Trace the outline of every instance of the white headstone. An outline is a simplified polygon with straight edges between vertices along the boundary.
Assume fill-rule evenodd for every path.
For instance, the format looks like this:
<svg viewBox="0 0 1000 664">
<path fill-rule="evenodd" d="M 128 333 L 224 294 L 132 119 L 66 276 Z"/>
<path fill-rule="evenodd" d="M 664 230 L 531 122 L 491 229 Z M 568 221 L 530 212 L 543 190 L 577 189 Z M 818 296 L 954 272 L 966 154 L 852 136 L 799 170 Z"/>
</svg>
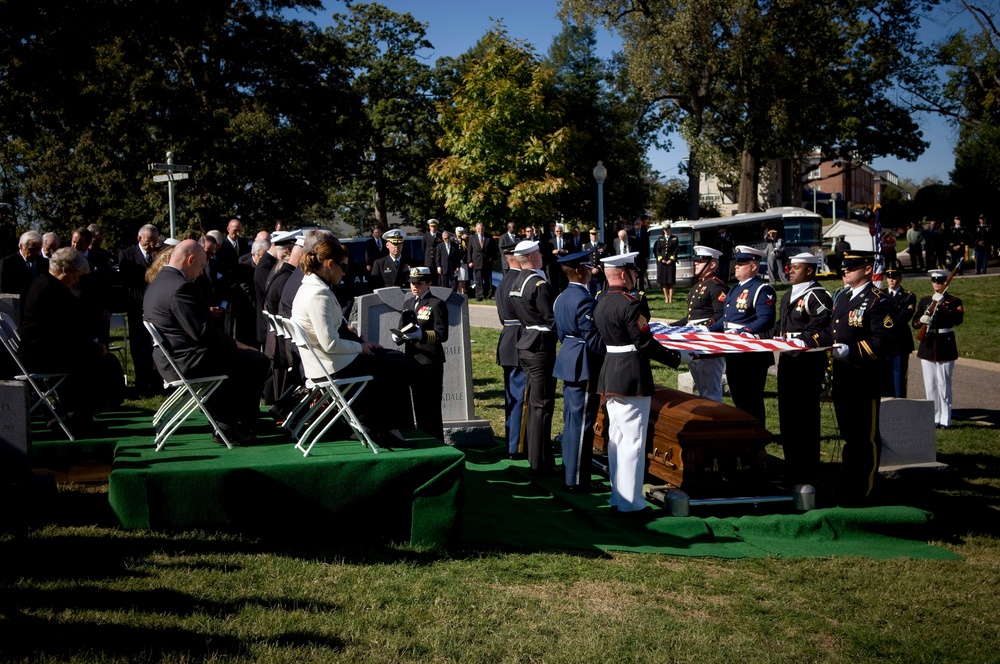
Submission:
<svg viewBox="0 0 1000 664">
<path fill-rule="evenodd" d="M 19 480 L 31 475 L 30 452 L 30 429 L 27 411 L 27 398 L 29 386 L 21 381 L 5 381 L 0 381 L 0 478 L 8 481 Z"/>
<path fill-rule="evenodd" d="M 936 437 L 933 402 L 926 400 L 885 398 L 881 400 L 879 423 L 879 428 L 882 444 L 879 472 L 888 472 L 906 468 L 943 468 L 947 465 L 938 462 L 936 456 Z"/>
</svg>

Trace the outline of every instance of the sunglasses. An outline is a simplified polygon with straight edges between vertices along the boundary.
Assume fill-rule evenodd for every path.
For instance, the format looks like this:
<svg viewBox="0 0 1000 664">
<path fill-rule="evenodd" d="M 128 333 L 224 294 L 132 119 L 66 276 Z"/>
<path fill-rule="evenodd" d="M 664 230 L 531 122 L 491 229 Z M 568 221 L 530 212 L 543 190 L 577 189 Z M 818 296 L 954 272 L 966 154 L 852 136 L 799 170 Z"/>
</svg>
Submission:
<svg viewBox="0 0 1000 664">
<path fill-rule="evenodd" d="M 932 277 L 931 280 L 932 283 L 941 284 L 943 284 L 947 282 L 947 278 L 945 277 Z"/>
</svg>

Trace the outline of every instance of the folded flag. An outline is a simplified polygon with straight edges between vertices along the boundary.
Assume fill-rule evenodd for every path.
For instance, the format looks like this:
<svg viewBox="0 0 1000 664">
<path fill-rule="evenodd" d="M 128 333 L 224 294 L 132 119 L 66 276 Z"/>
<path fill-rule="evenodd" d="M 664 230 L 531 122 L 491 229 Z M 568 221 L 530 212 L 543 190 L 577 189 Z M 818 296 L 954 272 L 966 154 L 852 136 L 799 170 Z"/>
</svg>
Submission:
<svg viewBox="0 0 1000 664">
<path fill-rule="evenodd" d="M 784 352 L 793 351 L 798 352 L 818 350 L 826 350 L 826 348 L 809 348 L 802 340 L 781 338 L 759 339 L 751 335 L 720 332 L 707 332 L 704 328 L 691 326 L 672 327 L 658 322 L 650 322 L 650 328 L 655 338 L 662 346 L 675 350 L 701 354 L 739 353 L 752 352 Z"/>
</svg>

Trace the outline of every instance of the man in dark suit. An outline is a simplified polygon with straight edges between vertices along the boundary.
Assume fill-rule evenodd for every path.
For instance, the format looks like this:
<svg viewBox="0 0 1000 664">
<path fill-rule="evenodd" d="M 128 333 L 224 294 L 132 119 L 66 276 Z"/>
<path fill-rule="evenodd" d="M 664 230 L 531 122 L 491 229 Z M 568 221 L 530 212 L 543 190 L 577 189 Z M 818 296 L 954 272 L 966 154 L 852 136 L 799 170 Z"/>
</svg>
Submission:
<svg viewBox="0 0 1000 664">
<path fill-rule="evenodd" d="M 389 248 L 389 254 L 375 261 L 372 268 L 371 282 L 373 289 L 388 287 L 404 287 L 408 282 L 410 268 L 402 259 L 402 251 L 404 239 L 402 231 L 395 229 L 386 232 L 383 236 Z"/>
<path fill-rule="evenodd" d="M 48 272 L 49 266 L 48 260 L 41 256 L 42 238 L 40 234 L 34 231 L 29 231 L 21 235 L 18 246 L 18 251 L 4 258 L 0 264 L 0 292 L 20 295 L 22 302 L 33 280 L 39 276 Z"/>
<path fill-rule="evenodd" d="M 646 276 L 650 251 L 650 237 L 641 220 L 638 219 L 634 222 L 632 231 L 629 234 L 629 244 L 632 251 L 639 252 L 635 259 L 635 264 L 639 271 L 639 275 L 637 287 L 640 292 L 646 290 Z"/>
<path fill-rule="evenodd" d="M 236 342 L 213 325 L 208 312 L 208 306 L 194 280 L 204 273 L 207 257 L 203 248 L 194 240 L 184 240 L 175 247 L 168 263 L 148 287 L 144 300 L 144 319 L 157 327 L 166 346 L 186 378 L 225 375 L 229 376 L 210 398 L 208 404 L 224 433 L 234 445 L 246 442 L 251 438 L 259 416 L 259 402 L 269 362 L 260 351 L 237 347 Z M 154 350 L 154 360 L 162 377 L 169 382 L 178 378 L 161 352 Z M 213 442 L 223 442 L 213 434 Z"/>
<path fill-rule="evenodd" d="M 477 301 L 481 301 L 485 298 L 492 298 L 492 278 L 493 266 L 497 253 L 497 242 L 493 237 L 486 233 L 482 222 L 476 224 L 476 233 L 470 237 L 468 259 L 470 269 L 475 272 L 476 295 Z"/>
<path fill-rule="evenodd" d="M 372 230 L 372 236 L 366 241 L 365 248 L 365 258 L 366 270 L 369 276 L 371 274 L 373 263 L 378 259 L 388 255 L 388 249 L 382 235 L 382 229 L 377 226 Z"/>
<path fill-rule="evenodd" d="M 613 255 L 622 255 L 635 250 L 630 247 L 630 238 L 626 230 L 623 229 L 618 231 L 617 237 L 613 242 Z"/>
<path fill-rule="evenodd" d="M 559 261 L 563 257 L 569 254 L 569 240 L 565 235 L 565 230 L 563 224 L 556 224 L 554 232 L 555 234 L 543 253 L 544 267 L 547 279 L 555 297 L 564 290 L 568 282 Z"/>
<path fill-rule="evenodd" d="M 499 248 L 502 271 L 505 275 L 510 268 L 508 255 L 522 238 L 517 232 L 517 227 L 515 222 L 507 222 L 507 230 L 499 239 Z"/>
<path fill-rule="evenodd" d="M 238 218 L 232 218 L 227 225 L 227 234 L 224 241 L 221 242 L 217 250 L 218 254 L 218 258 L 229 270 L 234 270 L 239 258 L 251 252 L 251 245 L 249 241 L 242 237 L 243 229 L 243 224 Z"/>
<path fill-rule="evenodd" d="M 436 272 L 440 286 L 454 290 L 456 286 L 456 273 L 462 258 L 461 251 L 457 243 L 452 242 L 451 234 L 447 231 L 443 231 L 441 242 L 436 249 L 436 269 L 431 272 Z"/>
<path fill-rule="evenodd" d="M 427 221 L 428 231 L 422 236 L 422 246 L 424 254 L 424 266 L 432 269 L 432 285 L 437 285 L 436 272 L 435 254 L 436 248 L 441 240 L 441 236 L 438 230 L 439 221 L 433 218 Z"/>
<path fill-rule="evenodd" d="M 143 299 L 147 285 L 145 278 L 146 271 L 153 262 L 160 236 L 157 228 L 147 223 L 138 230 L 137 243 L 121 251 L 118 258 L 119 270 L 119 279 L 123 288 L 123 299 L 122 308 L 127 315 L 128 323 L 129 344 L 135 375 L 135 387 L 141 397 L 152 396 L 163 389 L 152 360 L 152 346 L 150 337 L 142 324 L 142 313 Z"/>
</svg>

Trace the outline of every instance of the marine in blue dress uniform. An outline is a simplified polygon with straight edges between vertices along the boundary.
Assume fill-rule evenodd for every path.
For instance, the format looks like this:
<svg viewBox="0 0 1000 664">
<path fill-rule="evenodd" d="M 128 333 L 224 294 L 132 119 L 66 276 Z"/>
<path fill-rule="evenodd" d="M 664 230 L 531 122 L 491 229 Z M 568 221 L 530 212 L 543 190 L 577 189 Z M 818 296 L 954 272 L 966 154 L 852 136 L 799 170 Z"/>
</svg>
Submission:
<svg viewBox="0 0 1000 664">
<path fill-rule="evenodd" d="M 788 485 L 814 484 L 818 475 L 820 459 L 821 417 L 820 402 L 823 380 L 828 364 L 827 352 L 785 353 L 780 354 L 778 364 L 778 392 L 779 426 L 785 461 L 785 478 Z M 830 293 L 814 280 L 821 258 L 804 252 L 790 258 L 789 280 L 793 287 L 781 297 L 773 336 L 791 339 L 811 340 L 814 347 L 819 337 L 829 326 L 834 305 Z"/>
<path fill-rule="evenodd" d="M 511 304 L 521 325 L 517 346 L 519 365 L 525 376 L 525 439 L 532 476 L 552 476 L 557 474 L 551 437 L 551 425 L 554 408 L 556 380 L 553 374 L 557 339 L 553 309 L 554 296 L 542 270 L 542 257 L 536 241 L 522 241 L 515 246 L 514 255 L 521 268 L 510 292 Z"/>
<path fill-rule="evenodd" d="M 517 344 L 520 332 L 520 322 L 511 304 L 510 291 L 519 274 L 520 268 L 519 263 L 513 257 L 515 244 L 504 249 L 509 266 L 497 287 L 495 302 L 498 316 L 502 326 L 496 352 L 497 364 L 503 369 L 505 401 L 505 439 L 507 443 L 507 453 L 513 459 L 525 453 L 523 442 L 523 421 L 525 382 L 524 375 L 518 364 Z"/>
<path fill-rule="evenodd" d="M 689 290 L 687 315 L 675 323 L 679 326 L 688 325 L 708 327 L 724 317 L 724 305 L 728 286 L 715 274 L 723 252 L 715 248 L 704 246 L 695 246 L 693 252 L 695 277 L 699 280 Z M 724 355 L 697 355 L 687 363 L 696 389 L 701 397 L 721 403 L 723 395 L 722 378 L 726 366 Z"/>
<path fill-rule="evenodd" d="M 910 324 L 914 318 L 916 310 L 916 296 L 901 286 L 903 277 L 901 269 L 895 268 L 885 269 L 884 275 L 887 283 L 885 293 L 891 304 L 893 321 L 892 332 L 892 342 L 887 350 L 883 367 L 883 389 L 882 393 L 884 397 L 907 398 L 907 391 L 909 356 L 914 350 L 913 334 Z"/>
<path fill-rule="evenodd" d="M 596 324 L 608 351 L 599 376 L 598 392 L 605 397 L 608 416 L 608 453 L 610 477 L 612 482 L 611 505 L 618 513 L 641 512 L 646 508 L 642 490 L 646 460 L 646 445 L 651 399 L 654 389 L 650 360 L 656 360 L 676 369 L 680 362 L 680 353 L 667 349 L 655 340 L 649 326 L 650 311 L 645 300 L 631 293 L 637 282 L 638 270 L 634 263 L 636 251 L 604 258 L 603 262 L 609 286 L 599 299 L 595 311 Z"/>
<path fill-rule="evenodd" d="M 562 257 L 559 261 L 568 280 L 567 288 L 555 299 L 554 310 L 556 328 L 561 345 L 555 363 L 554 376 L 564 382 L 563 405 L 562 458 L 566 485 L 569 490 L 585 492 L 605 488 L 590 481 L 593 454 L 594 426 L 601 401 L 597 393 L 597 382 L 607 349 L 593 319 L 597 300 L 588 292 L 587 285 L 591 275 L 590 252 L 583 251 Z"/>
<path fill-rule="evenodd" d="M 430 292 L 432 270 L 426 267 L 414 267 L 409 274 L 411 294 L 404 301 L 398 329 L 405 334 L 394 338 L 397 344 L 405 343 L 404 351 L 411 373 L 412 399 L 417 428 L 443 441 L 444 437 L 441 406 L 445 357 L 442 344 L 447 341 L 449 325 L 447 304 Z"/>
<path fill-rule="evenodd" d="M 884 292 L 871 283 L 874 259 L 873 252 L 852 251 L 844 254 L 842 265 L 844 285 L 850 289 L 836 299 L 830 326 L 815 339 L 806 341 L 811 345 L 833 346 L 833 396 L 836 415 L 844 445 L 841 502 L 848 504 L 863 501 L 872 495 L 880 457 L 879 414 L 882 364 L 886 349 L 891 343 L 893 323 L 890 303 Z"/>
<path fill-rule="evenodd" d="M 774 326 L 777 297 L 774 288 L 762 280 L 758 275 L 760 263 L 764 256 L 764 252 L 745 245 L 738 245 L 733 258 L 737 282 L 727 294 L 724 306 L 724 317 L 708 327 L 710 331 L 750 334 L 763 338 L 769 337 Z M 745 353 L 728 353 L 726 359 L 726 376 L 732 398 L 735 406 L 756 418 L 761 424 L 765 423 L 764 391 L 768 367 L 774 364 L 773 354 L 769 352 L 749 352 Z"/>
</svg>

